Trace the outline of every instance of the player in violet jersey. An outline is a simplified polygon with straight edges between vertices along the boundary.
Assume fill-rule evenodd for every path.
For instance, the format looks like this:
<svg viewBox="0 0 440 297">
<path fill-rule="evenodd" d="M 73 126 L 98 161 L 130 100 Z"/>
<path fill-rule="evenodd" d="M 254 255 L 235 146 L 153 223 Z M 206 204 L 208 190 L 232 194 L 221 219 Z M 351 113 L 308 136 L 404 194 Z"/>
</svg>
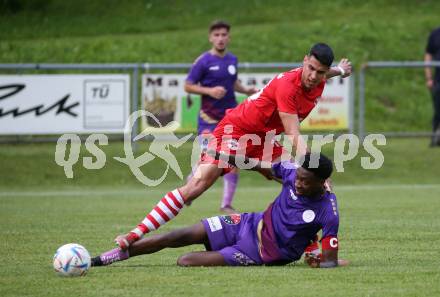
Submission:
<svg viewBox="0 0 440 297">
<path fill-rule="evenodd" d="M 300 122 L 307 117 L 314 108 L 323 92 L 327 79 L 335 76 L 348 77 L 352 71 L 351 62 L 343 57 L 337 66 L 332 66 L 334 56 L 332 48 L 324 43 L 315 43 L 304 57 L 303 66 L 277 75 L 263 88 L 235 108 L 226 110 L 226 114 L 209 137 L 208 150 L 202 153 L 195 170 L 194 177 L 189 179 L 184 185 L 166 193 L 162 198 L 130 232 L 117 236 L 114 240 L 121 250 L 127 250 L 130 245 L 140 239 L 145 235 L 159 228 L 177 216 L 185 205 L 189 205 L 216 182 L 219 177 L 240 166 L 230 166 L 220 159 L 215 159 L 206 152 L 213 150 L 218 153 L 225 153 L 261 161 L 265 164 L 277 163 L 283 155 L 289 155 L 304 156 L 307 150 L 307 145 L 300 133 Z M 288 145 L 284 148 L 274 137 L 283 133 Z"/>
<path fill-rule="evenodd" d="M 206 219 L 195 225 L 163 234 L 149 236 L 134 243 L 126 251 L 116 248 L 92 259 L 92 266 L 103 266 L 139 255 L 154 253 L 165 248 L 173 248 L 196 244 L 204 244 L 207 251 L 189 253 L 180 257 L 177 262 L 180 266 L 216 266 L 279 265 L 297 261 L 305 253 L 305 263 L 314 268 L 328 268 L 347 265 L 348 261 L 338 259 L 338 242 L 339 214 L 335 195 L 327 190 L 324 185 L 326 179 L 330 177 L 333 169 L 332 162 L 326 157 L 321 154 L 313 154 L 307 153 L 301 166 L 288 162 L 278 163 L 267 169 L 273 176 L 282 180 L 282 191 L 264 212 L 235 214 L 213 217 Z M 310 253 L 306 249 L 315 239 L 316 233 L 322 229 L 321 244 L 322 254 Z"/>
<path fill-rule="evenodd" d="M 248 88 L 244 87 L 237 78 L 237 70 L 238 58 L 231 53 L 226 51 L 230 38 L 229 34 L 230 26 L 228 23 L 221 21 L 214 21 L 209 28 L 209 40 L 213 47 L 199 56 L 194 63 L 191 68 L 185 83 L 185 92 L 201 95 L 201 107 L 198 116 L 198 134 L 202 149 L 206 149 L 208 139 L 202 136 L 213 132 L 217 125 L 223 118 L 227 109 L 236 107 L 237 103 L 234 91 L 250 95 L 258 91 L 255 87 Z M 221 211 L 229 213 L 235 212 L 232 206 L 233 197 L 235 192 L 238 179 L 238 170 L 236 169 L 224 175 L 224 192 L 221 207 Z"/>
</svg>

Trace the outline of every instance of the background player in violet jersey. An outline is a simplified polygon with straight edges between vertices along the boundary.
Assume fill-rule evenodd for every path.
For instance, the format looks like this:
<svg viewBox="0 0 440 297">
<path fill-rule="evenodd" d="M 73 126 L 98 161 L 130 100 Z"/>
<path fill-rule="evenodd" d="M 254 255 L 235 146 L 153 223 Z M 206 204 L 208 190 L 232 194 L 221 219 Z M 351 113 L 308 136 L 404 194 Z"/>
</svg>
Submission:
<svg viewBox="0 0 440 297">
<path fill-rule="evenodd" d="M 305 155 L 307 146 L 300 134 L 300 123 L 315 107 L 324 89 L 326 79 L 339 75 L 345 77 L 351 74 L 351 63 L 346 59 L 342 59 L 337 66 L 332 67 L 334 56 L 332 49 L 326 44 L 317 42 L 303 59 L 303 66 L 280 74 L 275 77 L 263 88 L 235 108 L 229 109 L 212 134 L 208 146 L 210 150 L 261 160 L 266 164 L 279 161 L 282 155 L 286 156 L 286 152 L 280 144 L 274 140 L 274 136 L 283 133 L 290 143 L 286 148 L 288 156 L 284 160 L 289 160 L 292 152 L 299 156 Z M 185 204 L 189 204 L 210 187 L 220 176 L 229 172 L 233 168 L 203 152 L 193 177 L 188 180 L 186 184 L 167 193 L 137 226 L 128 233 L 115 237 L 115 242 L 122 250 L 126 250 L 132 243 L 138 240 L 144 235 L 158 228 L 177 216 Z"/>
<path fill-rule="evenodd" d="M 201 107 L 198 116 L 198 130 L 199 140 L 202 146 L 202 150 L 206 148 L 208 139 L 202 135 L 212 133 L 217 125 L 224 116 L 227 109 L 234 108 L 237 104 L 234 91 L 248 95 L 255 93 L 259 90 L 253 87 L 247 88 L 242 85 L 237 78 L 238 66 L 238 58 L 226 50 L 230 39 L 230 25 L 223 21 L 214 21 L 209 28 L 209 41 L 213 47 L 199 56 L 194 63 L 191 68 L 185 83 L 185 92 L 201 95 Z M 220 210 L 227 213 L 232 213 L 236 211 L 232 208 L 232 203 L 238 180 L 238 169 L 236 167 L 228 173 L 224 175 L 224 188 L 223 197 Z"/>
<path fill-rule="evenodd" d="M 330 268 L 340 265 L 347 265 L 348 261 L 338 259 L 338 241 L 339 217 L 336 196 L 324 188 L 325 180 L 330 177 L 333 169 L 332 161 L 323 155 L 306 153 L 301 168 L 289 162 L 278 163 L 272 166 L 271 174 L 281 179 L 283 184 L 281 192 L 264 212 L 236 214 L 208 218 L 193 226 L 158 235 L 154 235 L 133 243 L 126 252 L 116 248 L 92 259 L 92 266 L 108 265 L 114 262 L 125 260 L 130 257 L 157 252 L 165 248 L 173 248 L 196 244 L 204 244 L 207 251 L 189 253 L 180 257 L 177 262 L 180 266 L 236 266 L 259 265 L 280 265 L 299 260 L 309 244 L 313 241 L 318 231 L 322 229 L 322 237 L 321 241 L 322 255 L 306 254 L 305 261 L 312 267 Z"/>
</svg>

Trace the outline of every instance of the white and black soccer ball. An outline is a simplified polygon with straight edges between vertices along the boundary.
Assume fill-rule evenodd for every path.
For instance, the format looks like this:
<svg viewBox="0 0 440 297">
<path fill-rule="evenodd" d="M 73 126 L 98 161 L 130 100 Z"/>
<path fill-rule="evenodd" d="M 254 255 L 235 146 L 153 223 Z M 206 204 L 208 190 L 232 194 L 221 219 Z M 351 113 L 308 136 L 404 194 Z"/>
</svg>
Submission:
<svg viewBox="0 0 440 297">
<path fill-rule="evenodd" d="M 81 245 L 74 243 L 70 243 L 62 246 L 57 250 L 53 258 L 53 266 L 57 274 L 61 276 L 82 276 L 86 274 L 91 265 L 91 258 L 89 252 Z"/>
</svg>

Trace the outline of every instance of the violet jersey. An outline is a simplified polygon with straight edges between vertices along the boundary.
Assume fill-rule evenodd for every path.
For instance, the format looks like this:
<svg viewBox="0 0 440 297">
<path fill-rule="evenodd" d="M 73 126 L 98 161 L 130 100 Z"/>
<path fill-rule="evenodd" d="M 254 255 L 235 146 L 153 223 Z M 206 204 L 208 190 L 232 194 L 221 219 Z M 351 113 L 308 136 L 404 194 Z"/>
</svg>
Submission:
<svg viewBox="0 0 440 297">
<path fill-rule="evenodd" d="M 294 261 L 300 259 L 305 249 L 315 237 L 318 231 L 322 229 L 322 238 L 329 236 L 337 237 L 339 225 L 339 217 L 336 198 L 334 194 L 326 191 L 321 197 L 314 199 L 296 194 L 295 183 L 296 173 L 296 169 L 292 163 L 286 162 L 273 165 L 272 168 L 275 175 L 283 180 L 282 192 L 279 195 L 263 214 L 263 228 L 261 234 L 261 240 L 262 246 L 260 251 L 263 262 L 268 263 L 280 261 Z"/>
<path fill-rule="evenodd" d="M 199 84 L 204 87 L 212 87 L 221 86 L 226 89 L 226 93 L 224 97 L 220 99 L 216 99 L 207 95 L 201 95 L 201 109 L 199 113 L 199 123 L 202 122 L 209 124 L 218 123 L 224 116 L 226 110 L 237 106 L 234 90 L 234 85 L 237 79 L 237 69 L 238 59 L 233 54 L 228 53 L 223 57 L 216 56 L 207 51 L 197 58 L 191 68 L 186 80 L 188 83 L 195 84 Z"/>
</svg>

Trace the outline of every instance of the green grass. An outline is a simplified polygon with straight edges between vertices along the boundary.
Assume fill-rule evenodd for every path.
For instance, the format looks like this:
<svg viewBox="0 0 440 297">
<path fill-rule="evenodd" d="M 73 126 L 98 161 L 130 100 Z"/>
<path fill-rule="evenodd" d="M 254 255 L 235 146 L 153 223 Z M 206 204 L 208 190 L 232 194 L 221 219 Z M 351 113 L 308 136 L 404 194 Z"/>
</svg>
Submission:
<svg viewBox="0 0 440 297">
<path fill-rule="evenodd" d="M 408 60 L 422 61 L 428 33 L 438 25 L 438 14 L 440 2 L 434 0 L 417 3 L 413 1 L 349 1 L 345 0 L 325 1 L 300 1 L 282 0 L 266 2 L 262 1 L 229 0 L 216 3 L 202 0 L 182 1 L 140 1 L 112 1 L 11 0 L 0 2 L 0 63 L 114 63 L 118 62 L 161 63 L 191 62 L 203 51 L 209 48 L 207 37 L 207 26 L 213 19 L 222 18 L 232 22 L 232 42 L 229 49 L 243 62 L 299 62 L 314 42 L 321 41 L 328 42 L 334 49 L 338 59 L 345 56 L 350 58 L 358 70 L 365 61 Z M 366 128 L 370 131 L 430 131 L 432 110 L 430 96 L 424 85 L 423 69 L 409 70 L 400 69 L 395 71 L 371 70 L 367 77 L 367 114 Z"/>
<path fill-rule="evenodd" d="M 126 166 L 110 161 L 110 156 L 121 155 L 122 148 L 119 143 L 110 144 L 106 149 L 108 163 L 102 170 L 86 171 L 79 164 L 74 167 L 74 180 L 65 178 L 62 168 L 54 163 L 55 144 L 11 145 L 0 145 L 0 248 L 3 252 L 0 268 L 0 296 L 146 296 L 195 296 L 228 296 L 233 294 L 243 296 L 320 296 L 436 296 L 440 294 L 439 248 L 440 240 L 436 231 L 440 228 L 438 217 L 440 189 L 436 164 L 440 163 L 440 155 L 437 149 L 427 149 L 427 139 L 392 139 L 382 148 L 385 159 L 384 165 L 380 170 L 365 171 L 360 166 L 360 157 L 367 156 L 365 152 L 346 164 L 344 172 L 335 173 L 334 180 L 341 215 L 340 234 L 340 256 L 351 261 L 351 266 L 330 270 L 313 270 L 300 263 L 283 267 L 217 268 L 180 268 L 175 265 L 178 255 L 195 250 L 203 250 L 203 246 L 196 246 L 166 250 L 153 255 L 139 257 L 108 267 L 90 270 L 86 277 L 71 279 L 58 278 L 52 270 L 52 256 L 56 249 L 64 243 L 75 242 L 82 244 L 94 255 L 111 248 L 114 236 L 132 228 L 166 192 L 182 183 L 171 173 L 166 183 L 154 188 L 143 187 L 132 176 Z M 265 181 L 254 173 L 246 172 L 241 177 L 235 204 L 241 211 L 259 211 L 265 209 L 279 191 L 277 184 Z M 222 190 L 219 182 L 159 232 L 163 232 L 198 222 L 201 218 L 216 215 Z M 189 169 L 189 145 L 174 152 L 186 173 Z M 145 174 L 158 174 L 163 165 L 160 161 L 145 167 Z M 330 147 L 325 147 L 327 155 L 331 152 Z"/>
<path fill-rule="evenodd" d="M 3 253 L 0 263 L 0 296 L 231 296 L 439 296 L 440 292 L 438 217 L 440 190 L 438 179 L 439 149 L 428 149 L 428 139 L 389 139 L 386 146 L 380 148 L 386 161 L 379 170 L 362 170 L 360 158 L 369 156 L 363 149 L 355 159 L 345 162 L 344 172 L 336 172 L 333 177 L 341 214 L 340 239 L 342 257 L 352 261 L 349 267 L 331 270 L 312 270 L 300 263 L 284 267 L 221 268 L 179 268 L 175 264 L 179 254 L 203 248 L 196 246 L 169 250 L 99 269 L 92 269 L 85 278 L 59 279 L 51 269 L 52 256 L 57 248 L 66 242 L 79 242 L 95 254 L 111 248 L 113 236 L 131 229 L 167 191 L 184 183 L 172 172 L 164 183 L 154 188 L 145 187 L 136 180 L 126 166 L 114 160 L 115 156 L 124 156 L 122 144 L 117 142 L 103 148 L 107 156 L 106 166 L 98 170 L 84 170 L 82 158 L 91 154 L 82 148 L 79 162 L 74 167 L 74 179 L 66 179 L 62 168 L 54 162 L 55 144 L 0 144 L 0 248 Z M 206 27 L 213 19 L 224 18 L 233 24 L 231 49 L 242 62 L 299 62 L 312 43 L 322 41 L 332 44 L 337 58 L 348 56 L 358 70 L 363 62 L 375 60 L 422 60 L 428 32 L 438 25 L 439 1 L 327 1 L 219 1 L 118 1 L 0 0 L 0 63 L 44 63 L 191 62 L 208 47 Z M 367 131 L 430 131 L 431 101 L 424 85 L 422 69 L 400 70 L 368 70 L 366 86 Z M 235 206 L 242 211 L 262 211 L 278 192 L 277 186 L 252 172 L 242 172 Z M 162 228 L 162 232 L 197 222 L 202 218 L 217 214 L 222 187 L 219 182 L 173 221 Z M 185 175 L 190 171 L 190 144 L 174 151 Z M 142 170 L 148 177 L 159 177 L 166 165 L 156 159 Z M 323 150 L 332 157 L 332 145 Z M 140 152 L 149 144 L 142 143 Z"/>
<path fill-rule="evenodd" d="M 0 292 L 2 296 L 115 296 L 120 295 L 139 296 L 146 294 L 153 296 L 193 296 L 199 294 L 206 296 L 224 296 L 235 294 L 246 296 L 291 296 L 293 291 L 295 295 L 304 296 L 328 295 L 335 296 L 433 296 L 440 294 L 438 248 L 440 242 L 436 231 L 440 226 L 438 218 L 440 187 L 415 188 L 405 187 L 361 187 L 357 188 L 340 187 L 338 192 L 341 217 L 340 238 L 340 256 L 352 261 L 351 266 L 332 270 L 313 270 L 300 263 L 284 267 L 223 268 L 180 268 L 175 265 L 178 255 L 195 250 L 203 250 L 202 245 L 162 251 L 153 255 L 140 257 L 109 267 L 92 269 L 86 277 L 78 279 L 66 279 L 57 277 L 51 268 L 51 257 L 58 246 L 72 241 L 84 244 L 93 255 L 112 247 L 111 241 L 114 236 L 131 228 L 167 189 L 123 193 L 122 191 L 104 195 L 98 193 L 109 189 L 100 187 L 93 192 L 85 192 L 74 195 L 67 192 L 61 196 L 57 193 L 32 191 L 32 193 L 19 191 L 1 196 L 0 222 L 2 226 L 1 247 L 4 252 L 0 273 Z M 161 232 L 197 222 L 199 218 L 215 215 L 221 193 L 218 188 L 214 188 L 192 206 L 184 210 L 180 216 L 163 228 Z M 253 211 L 263 209 L 277 192 L 277 187 L 253 187 L 242 185 L 235 204 L 242 210 Z"/>
</svg>

